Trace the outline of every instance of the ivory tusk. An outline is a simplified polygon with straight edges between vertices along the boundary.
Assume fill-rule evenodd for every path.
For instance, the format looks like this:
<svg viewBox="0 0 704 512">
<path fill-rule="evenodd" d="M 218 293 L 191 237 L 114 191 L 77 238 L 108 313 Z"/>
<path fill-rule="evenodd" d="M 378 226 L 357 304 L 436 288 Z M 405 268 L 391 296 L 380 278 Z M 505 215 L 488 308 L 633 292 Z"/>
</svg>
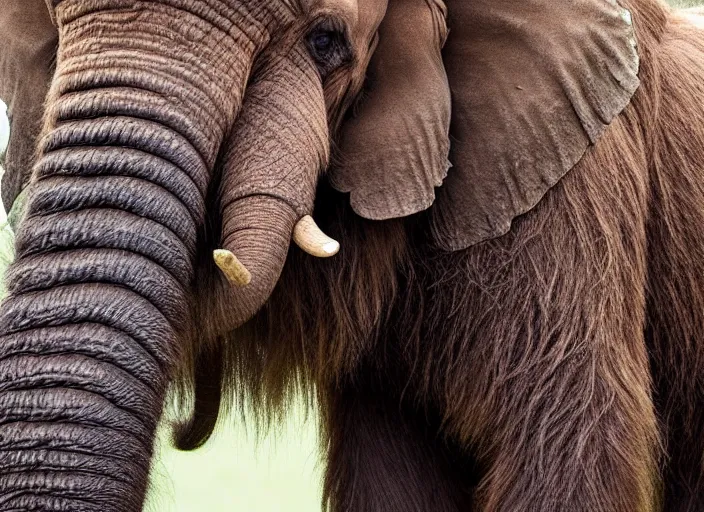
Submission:
<svg viewBox="0 0 704 512">
<path fill-rule="evenodd" d="M 338 242 L 324 234 L 310 215 L 306 215 L 298 221 L 294 229 L 293 236 L 294 241 L 302 250 L 311 255 L 316 257 L 325 258 L 333 256 L 338 253 L 340 246 Z"/>
<path fill-rule="evenodd" d="M 218 249 L 213 252 L 214 261 L 226 277 L 228 281 L 234 285 L 241 287 L 247 286 L 251 281 L 251 274 L 248 270 L 237 258 L 232 252 L 222 249 Z"/>
</svg>

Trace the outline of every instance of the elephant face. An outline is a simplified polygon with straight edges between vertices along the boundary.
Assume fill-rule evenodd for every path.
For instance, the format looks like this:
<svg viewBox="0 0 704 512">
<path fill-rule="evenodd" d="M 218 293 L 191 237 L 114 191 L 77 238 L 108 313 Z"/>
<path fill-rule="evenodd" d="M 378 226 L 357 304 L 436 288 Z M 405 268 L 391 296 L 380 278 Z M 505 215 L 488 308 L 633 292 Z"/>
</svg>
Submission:
<svg viewBox="0 0 704 512">
<path fill-rule="evenodd" d="M 222 1 L 107 2 L 67 0 L 48 5 L 60 32 L 57 72 L 48 99 L 47 132 L 39 150 L 47 157 L 40 163 L 28 218 L 38 211 L 62 209 L 75 187 L 74 180 L 56 176 L 58 168 L 76 167 L 78 161 L 95 173 L 121 164 L 148 154 L 137 166 L 146 168 L 139 178 L 148 182 L 131 207 L 136 213 L 158 221 L 187 244 L 191 259 L 195 250 L 194 238 L 205 222 L 217 226 L 215 260 L 228 280 L 218 279 L 215 308 L 223 312 L 218 329 L 231 329 L 250 317 L 268 297 L 280 273 L 295 224 L 305 218 L 296 231 L 296 239 L 311 253 L 326 256 L 336 252 L 337 243 L 324 237 L 310 220 L 318 177 L 329 161 L 330 133 L 362 86 L 366 65 L 374 48 L 374 36 L 386 10 L 386 0 Z M 116 189 L 136 189 L 136 182 L 119 177 L 117 181 L 83 194 L 81 208 L 99 205 L 125 209 L 124 198 L 116 198 Z M 165 186 L 152 176 L 166 165 L 181 177 Z M 105 148 L 116 146 L 126 148 L 111 159 Z M 176 277 L 186 279 L 186 271 Z"/>
</svg>

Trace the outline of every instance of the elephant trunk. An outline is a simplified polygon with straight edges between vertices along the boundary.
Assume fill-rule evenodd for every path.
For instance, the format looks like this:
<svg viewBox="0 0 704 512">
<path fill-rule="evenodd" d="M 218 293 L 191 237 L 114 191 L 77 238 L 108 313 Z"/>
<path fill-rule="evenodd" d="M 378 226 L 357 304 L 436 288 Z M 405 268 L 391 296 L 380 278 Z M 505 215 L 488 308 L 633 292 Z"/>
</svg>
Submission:
<svg viewBox="0 0 704 512">
<path fill-rule="evenodd" d="M 190 316 L 185 291 L 192 285 L 197 231 L 204 224 L 206 194 L 219 146 L 237 114 L 256 46 L 251 37 L 237 37 L 231 25 L 218 33 L 220 19 L 206 20 L 198 14 L 179 10 L 177 26 L 164 27 L 143 12 L 133 12 L 127 7 L 87 13 L 85 3 L 63 0 L 56 9 L 60 35 L 57 73 L 49 96 L 45 131 L 25 214 L 17 234 L 17 259 L 7 273 L 9 295 L 0 309 L 0 510 L 140 511 L 146 490 L 153 442 L 169 377 L 178 358 L 179 336 Z M 167 8 L 158 2 L 136 3 L 134 9 L 154 10 L 154 16 Z M 209 37 L 218 37 L 218 44 L 198 43 Z M 160 57 L 168 47 L 169 59 Z"/>
<path fill-rule="evenodd" d="M 132 159 L 134 149 L 102 147 L 69 150 L 67 143 L 78 138 L 85 145 L 105 134 L 126 133 L 105 121 L 78 121 L 56 128 L 48 137 L 47 155 L 38 163 L 39 181 L 32 186 L 26 213 L 16 237 L 17 259 L 6 274 L 10 293 L 0 312 L 0 510 L 71 510 L 140 511 L 148 480 L 152 446 L 171 368 L 176 358 L 176 337 L 188 315 L 183 292 L 193 275 L 191 260 L 195 241 L 193 215 L 177 197 L 139 176 L 140 165 L 131 166 L 124 176 L 116 169 Z M 151 157 L 152 173 L 182 172 L 176 165 Z"/>
<path fill-rule="evenodd" d="M 219 293 L 209 307 L 221 310 L 216 325 L 222 332 L 209 334 L 213 336 L 238 326 L 249 319 L 269 297 L 281 273 L 292 237 L 306 251 L 320 257 L 332 256 L 340 246 L 317 230 L 311 216 L 318 179 L 328 160 L 329 140 L 327 119 L 323 92 L 314 64 L 305 48 L 300 46 L 271 64 L 249 88 L 225 156 L 220 191 L 222 222 L 221 248 L 214 253 L 217 264 L 234 287 L 225 283 L 227 300 L 223 303 Z"/>
<path fill-rule="evenodd" d="M 217 340 L 249 319 L 269 297 L 281 274 L 292 238 L 304 250 L 318 257 L 333 256 L 340 245 L 319 231 L 311 217 L 318 178 L 328 159 L 329 141 L 324 95 L 314 65 L 305 49 L 298 46 L 286 56 L 277 58 L 250 86 L 225 156 L 219 194 L 222 215 L 220 244 L 213 257 L 223 273 L 219 276 L 208 272 L 198 278 L 199 296 L 194 306 L 201 309 L 195 317 L 205 319 L 199 330 L 205 340 Z M 222 387 L 212 385 L 213 376 L 223 376 L 223 346 L 216 344 L 202 349 L 194 365 L 195 402 L 192 415 L 179 425 L 175 434 L 176 446 L 186 450 L 195 449 L 207 441 L 216 423 L 220 405 Z"/>
</svg>

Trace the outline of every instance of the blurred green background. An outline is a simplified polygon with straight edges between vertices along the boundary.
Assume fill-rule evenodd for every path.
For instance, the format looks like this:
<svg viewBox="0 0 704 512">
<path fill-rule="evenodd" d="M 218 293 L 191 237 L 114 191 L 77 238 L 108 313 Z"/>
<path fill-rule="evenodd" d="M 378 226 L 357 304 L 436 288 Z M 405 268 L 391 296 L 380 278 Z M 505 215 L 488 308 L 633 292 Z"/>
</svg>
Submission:
<svg viewBox="0 0 704 512">
<path fill-rule="evenodd" d="M 312 512 L 321 510 L 321 493 L 322 463 L 318 454 L 316 418 L 309 414 L 307 422 L 304 406 L 300 405 L 293 407 L 288 421 L 276 431 L 263 438 L 258 438 L 240 422 L 226 419 L 205 447 L 194 453 L 178 452 L 169 446 L 168 430 L 164 428 L 156 446 L 158 455 L 152 469 L 152 486 L 145 511 L 151 512 L 222 512 L 226 511 L 247 512 Z"/>
<path fill-rule="evenodd" d="M 205 447 L 193 453 L 177 452 L 169 444 L 168 416 L 163 422 L 155 448 L 157 454 L 152 470 L 152 482 L 146 512 L 278 512 L 284 510 L 288 512 L 315 512 L 321 510 L 322 463 L 317 442 L 317 418 L 311 411 L 308 415 L 300 403 L 292 406 L 288 421 L 266 436 L 258 438 L 239 421 L 230 418 L 222 420 L 214 435 Z M 0 273 L 12 258 L 13 237 L 0 206 Z M 668 0 L 674 7 L 685 7 L 704 5 L 704 0 Z"/>
</svg>

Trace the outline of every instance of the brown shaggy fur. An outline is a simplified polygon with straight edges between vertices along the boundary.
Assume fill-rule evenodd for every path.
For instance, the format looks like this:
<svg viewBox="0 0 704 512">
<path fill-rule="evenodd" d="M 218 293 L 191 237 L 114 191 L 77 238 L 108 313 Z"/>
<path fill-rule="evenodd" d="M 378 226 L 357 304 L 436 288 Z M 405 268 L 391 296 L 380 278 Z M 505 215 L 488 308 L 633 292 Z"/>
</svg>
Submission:
<svg viewBox="0 0 704 512">
<path fill-rule="evenodd" d="M 642 85 L 628 109 L 615 120 L 596 147 L 531 212 L 516 220 L 510 234 L 456 253 L 442 253 L 429 243 L 427 216 L 387 222 L 366 221 L 352 214 L 344 197 L 321 185 L 316 217 L 344 244 L 340 255 L 328 261 L 314 260 L 292 247 L 282 278 L 267 305 L 248 325 L 208 348 L 210 365 L 199 363 L 198 382 L 206 382 L 221 360 L 225 403 L 236 397 L 256 406 L 264 423 L 278 417 L 295 391 L 315 393 L 321 409 L 328 463 L 324 503 L 333 512 L 570 511 L 637 512 L 704 510 L 704 179 L 704 37 L 655 0 L 627 0 L 638 32 Z M 181 447 L 195 447 L 208 437 L 217 414 L 218 388 L 198 388 L 195 418 L 180 430 Z"/>
</svg>

